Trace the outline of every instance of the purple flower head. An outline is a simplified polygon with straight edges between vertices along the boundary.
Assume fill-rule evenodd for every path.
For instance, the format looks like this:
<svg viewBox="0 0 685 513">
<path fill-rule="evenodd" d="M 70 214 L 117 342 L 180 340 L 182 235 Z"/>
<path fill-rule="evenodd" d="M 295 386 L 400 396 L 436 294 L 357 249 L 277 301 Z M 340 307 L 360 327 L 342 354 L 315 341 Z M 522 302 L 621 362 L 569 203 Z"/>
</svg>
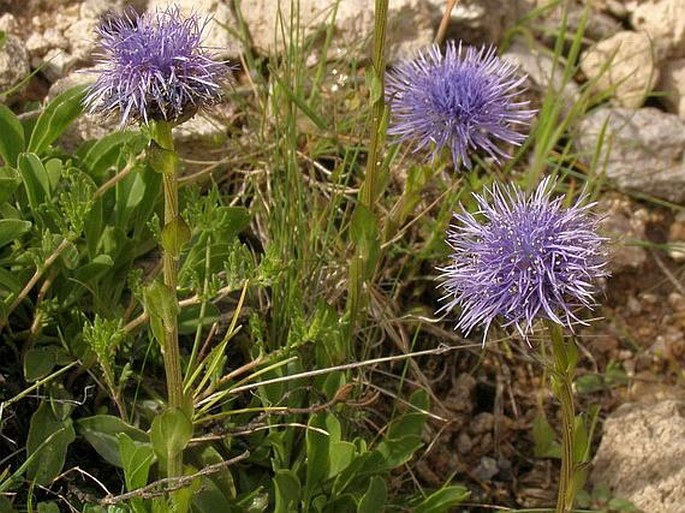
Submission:
<svg viewBox="0 0 685 513">
<path fill-rule="evenodd" d="M 413 141 L 417 150 L 426 147 L 433 147 L 433 159 L 446 147 L 450 150 L 456 167 L 462 162 L 469 170 L 472 166 L 469 151 L 479 149 L 485 152 L 497 162 L 508 155 L 496 144 L 500 142 L 518 145 L 526 138 L 516 130 L 528 124 L 536 112 L 526 108 L 529 102 L 517 99 L 526 76 L 518 76 L 514 65 L 497 57 L 495 47 L 476 49 L 472 47 L 463 48 L 450 40 L 443 55 L 438 46 L 434 45 L 418 55 L 415 60 L 403 62 L 387 76 L 387 94 L 392 116 L 388 132 L 401 140 Z"/>
<path fill-rule="evenodd" d="M 467 335 L 475 326 L 484 325 L 484 340 L 490 325 L 496 317 L 501 318 L 503 327 L 514 326 L 525 339 L 532 332 L 534 319 L 548 319 L 572 330 L 575 323 L 586 324 L 573 313 L 579 307 L 592 308 L 598 279 L 609 274 L 606 270 L 605 239 L 597 234 L 599 218 L 590 211 L 594 204 L 586 204 L 584 194 L 569 208 L 564 208 L 562 197 L 550 198 L 555 184 L 548 178 L 543 180 L 532 195 L 527 195 L 518 188 L 495 185 L 481 195 L 473 194 L 479 208 L 475 215 L 465 211 L 454 215 L 456 222 L 447 232 L 447 241 L 453 251 L 450 265 L 441 269 L 446 302 L 439 311 L 447 311 L 460 306 L 461 314 L 456 326 Z"/>
<path fill-rule="evenodd" d="M 130 10 L 121 14 L 110 13 L 103 18 L 97 30 L 101 40 L 101 52 L 98 57 L 97 78 L 86 96 L 85 103 L 91 113 L 114 114 L 120 116 L 122 126 L 131 122 L 167 121 L 179 123 L 190 117 L 201 107 L 213 104 L 220 100 L 224 86 L 229 82 L 230 68 L 224 64 L 213 60 L 201 43 L 203 30 L 207 22 L 201 24 L 196 16 L 181 17 L 178 8 L 172 7 L 165 10 L 139 15 Z"/>
</svg>

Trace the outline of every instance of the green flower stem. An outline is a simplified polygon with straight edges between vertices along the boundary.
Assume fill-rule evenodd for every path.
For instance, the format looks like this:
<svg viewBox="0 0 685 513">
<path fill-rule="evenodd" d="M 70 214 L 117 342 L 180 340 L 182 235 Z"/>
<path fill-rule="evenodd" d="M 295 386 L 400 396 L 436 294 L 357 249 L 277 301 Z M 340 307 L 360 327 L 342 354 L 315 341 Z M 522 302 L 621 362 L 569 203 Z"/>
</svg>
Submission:
<svg viewBox="0 0 685 513">
<path fill-rule="evenodd" d="M 574 479 L 575 468 L 574 445 L 575 413 L 572 385 L 576 362 L 575 347 L 564 341 L 563 327 L 551 321 L 547 321 L 547 328 L 551 339 L 554 363 L 553 380 L 553 389 L 561 405 L 562 421 L 562 439 L 561 466 L 556 509 L 555 513 L 567 513 L 572 512 L 575 494 Z"/>
<path fill-rule="evenodd" d="M 373 67 L 371 71 L 370 84 L 372 104 L 372 122 L 368 157 L 364 182 L 360 192 L 360 201 L 373 212 L 375 201 L 379 193 L 381 181 L 380 177 L 381 153 L 385 139 L 385 126 L 387 122 L 387 111 L 384 98 L 385 72 L 385 45 L 387 29 L 387 23 L 389 0 L 376 0 L 375 5 L 374 35 L 373 46 Z"/>
<path fill-rule="evenodd" d="M 162 345 L 167 387 L 168 407 L 184 410 L 183 385 L 178 336 L 178 306 L 177 291 L 180 248 L 185 238 L 179 235 L 184 225 L 179 215 L 177 161 L 172 135 L 172 125 L 167 122 L 158 122 L 150 127 L 153 143 L 157 146 L 152 152 L 153 168 L 162 173 L 164 198 L 164 225 L 162 235 L 163 257 L 163 277 L 165 289 L 171 294 L 175 308 L 169 308 L 168 317 L 163 323 L 164 329 L 164 339 Z M 167 465 L 167 477 L 174 477 L 182 475 L 183 455 L 180 451 L 176 456 L 169 458 Z"/>
</svg>

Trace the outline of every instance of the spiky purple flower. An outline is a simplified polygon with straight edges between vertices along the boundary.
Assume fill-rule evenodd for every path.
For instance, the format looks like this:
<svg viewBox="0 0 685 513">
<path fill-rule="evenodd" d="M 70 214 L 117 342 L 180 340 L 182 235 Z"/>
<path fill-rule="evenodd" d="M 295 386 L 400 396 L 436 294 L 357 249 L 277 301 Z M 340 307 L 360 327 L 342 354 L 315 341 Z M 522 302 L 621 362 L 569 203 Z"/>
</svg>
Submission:
<svg viewBox="0 0 685 513">
<path fill-rule="evenodd" d="M 455 222 L 447 232 L 447 241 L 453 251 L 450 265 L 441 269 L 446 303 L 440 310 L 447 311 L 460 306 L 461 314 L 456 326 L 467 335 L 474 328 L 481 325 L 485 328 L 484 341 L 488 329 L 495 318 L 501 318 L 503 327 L 514 326 L 525 337 L 532 332 L 534 321 L 539 318 L 548 319 L 572 330 L 575 323 L 585 323 L 575 315 L 578 307 L 592 308 L 598 280 L 608 274 L 606 270 L 605 239 L 597 234 L 599 218 L 590 211 L 593 204 L 587 204 L 584 194 L 569 208 L 564 208 L 562 197 L 551 198 L 554 183 L 548 178 L 541 182 L 533 194 L 527 195 L 515 186 L 493 186 L 481 195 L 473 194 L 479 208 L 474 214 L 465 211 L 454 215 Z"/>
<path fill-rule="evenodd" d="M 216 103 L 221 99 L 222 91 L 230 77 L 230 68 L 223 63 L 215 61 L 202 44 L 202 34 L 207 22 L 201 23 L 196 16 L 182 18 L 177 7 L 170 7 L 165 10 L 138 15 L 132 10 L 121 13 L 108 13 L 96 29 L 101 41 L 101 48 L 97 63 L 98 77 L 86 96 L 85 103 L 90 112 L 119 115 L 122 126 L 131 122 L 142 122 L 159 121 L 180 122 L 191 116 L 201 107 Z"/>
<path fill-rule="evenodd" d="M 528 124 L 536 111 L 527 108 L 529 102 L 519 99 L 525 77 L 517 74 L 517 69 L 513 64 L 499 58 L 494 47 L 476 49 L 472 47 L 464 48 L 450 40 L 443 55 L 436 44 L 430 47 L 413 60 L 403 62 L 387 75 L 387 95 L 391 110 L 391 122 L 388 132 L 402 140 L 413 141 L 416 150 L 426 147 L 433 148 L 434 159 L 444 148 L 449 148 L 456 168 L 462 163 L 468 168 L 472 167 L 469 151 L 480 149 L 497 161 L 508 154 L 497 145 L 501 142 L 518 145 L 526 138 L 516 130 Z"/>
</svg>

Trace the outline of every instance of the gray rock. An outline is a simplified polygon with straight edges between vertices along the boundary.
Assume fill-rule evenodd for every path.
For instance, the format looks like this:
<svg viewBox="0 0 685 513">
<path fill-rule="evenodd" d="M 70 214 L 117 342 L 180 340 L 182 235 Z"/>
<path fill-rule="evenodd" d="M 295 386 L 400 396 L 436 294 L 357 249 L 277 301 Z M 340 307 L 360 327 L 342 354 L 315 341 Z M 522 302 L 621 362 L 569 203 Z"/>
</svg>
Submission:
<svg viewBox="0 0 685 513">
<path fill-rule="evenodd" d="M 657 52 L 658 60 L 669 58 L 685 56 L 685 2 L 681 0 L 647 0 L 639 4 L 632 13 L 631 22 L 633 27 L 648 34 Z"/>
<path fill-rule="evenodd" d="M 462 40 L 470 44 L 499 44 L 506 30 L 514 25 L 521 15 L 530 10 L 531 6 L 524 2 L 493 0 L 461 0 L 456 6 L 452 13 L 449 34 L 453 38 Z M 438 10 L 441 15 L 445 8 L 447 2 L 443 0 L 431 0 L 431 4 Z"/>
<path fill-rule="evenodd" d="M 18 84 L 30 74 L 29 58 L 22 41 L 16 37 L 6 33 L 6 38 L 4 44 L 0 49 L 0 93 L 6 92 Z"/>
<path fill-rule="evenodd" d="M 673 114 L 666 113 L 654 108 L 645 108 L 636 110 L 617 108 L 605 108 L 589 113 L 579 124 L 575 145 L 582 161 L 590 165 L 599 144 L 601 149 L 595 173 L 604 175 L 615 182 L 619 187 L 638 191 L 643 194 L 655 196 L 676 203 L 685 202 L 685 122 Z"/>
<path fill-rule="evenodd" d="M 633 243 L 646 239 L 646 226 L 648 220 L 645 209 L 639 209 L 629 198 L 619 194 L 605 194 L 599 201 L 596 209 L 602 216 L 602 234 L 610 238 L 612 242 L 609 246 L 609 259 L 611 271 L 614 275 L 626 270 L 635 270 L 641 267 L 647 260 L 647 253 L 644 247 Z"/>
<path fill-rule="evenodd" d="M 681 119 L 685 120 L 685 59 L 676 59 L 664 63 L 661 72 L 661 79 L 657 89 L 665 94 L 661 99 L 669 111 L 678 115 Z"/>
<path fill-rule="evenodd" d="M 534 42 L 518 36 L 501 57 L 517 65 L 523 73 L 527 74 L 529 79 L 533 82 L 542 93 L 552 90 L 563 98 L 566 112 L 568 112 L 579 97 L 579 87 L 572 79 L 564 83 L 563 77 L 564 73 L 563 64 L 558 62 L 555 67 L 554 59 L 549 55 L 549 50 Z"/>
<path fill-rule="evenodd" d="M 605 421 L 603 437 L 594 460 L 590 481 L 597 485 L 608 485 L 615 496 L 626 498 L 645 511 L 651 513 L 683 513 L 685 502 L 685 410 L 685 402 L 671 399 L 645 404 L 626 403 L 619 408 Z"/>
<path fill-rule="evenodd" d="M 600 92 L 613 88 L 613 95 L 617 104 L 624 107 L 639 108 L 658 80 L 658 74 L 653 53 L 652 43 L 646 34 L 629 31 L 621 31 L 587 49 L 581 57 L 581 68 L 584 74 L 590 79 L 595 80 L 594 89 Z"/>
</svg>

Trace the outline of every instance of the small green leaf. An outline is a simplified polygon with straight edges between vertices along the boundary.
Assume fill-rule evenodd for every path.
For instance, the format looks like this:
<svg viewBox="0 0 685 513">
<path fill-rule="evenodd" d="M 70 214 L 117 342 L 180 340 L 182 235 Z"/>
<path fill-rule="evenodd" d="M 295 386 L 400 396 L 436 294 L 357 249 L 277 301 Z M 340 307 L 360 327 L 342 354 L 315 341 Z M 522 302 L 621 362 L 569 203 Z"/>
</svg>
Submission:
<svg viewBox="0 0 685 513">
<path fill-rule="evenodd" d="M 20 237 L 31 229 L 32 223 L 30 222 L 17 219 L 2 219 L 0 222 L 0 247 L 5 245 Z"/>
<path fill-rule="evenodd" d="M 534 444 L 534 456 L 540 458 L 561 458 L 561 448 L 559 443 L 555 439 L 556 437 L 553 429 L 547 420 L 544 415 L 538 414 L 533 421 L 532 432 Z"/>
<path fill-rule="evenodd" d="M 15 167 L 17 163 L 17 157 L 25 148 L 25 138 L 23 128 L 18 118 L 9 108 L 0 103 L 0 134 L 3 134 L 0 138 L 0 156 L 4 161 L 6 165 Z"/>
<path fill-rule="evenodd" d="M 164 250 L 175 257 L 178 257 L 182 248 L 191 238 L 191 233 L 187 224 L 181 216 L 177 216 L 173 220 L 166 224 L 162 230 L 161 237 L 161 245 Z"/>
<path fill-rule="evenodd" d="M 41 161 L 35 153 L 21 153 L 18 157 L 18 169 L 24 184 L 30 206 L 35 215 L 38 210 L 39 206 L 51 197 L 50 180 L 46 169 Z"/>
<path fill-rule="evenodd" d="M 57 363 L 57 348 L 54 346 L 43 346 L 27 350 L 24 356 L 24 376 L 27 381 L 32 382 L 44 377 L 49 374 Z"/>
<path fill-rule="evenodd" d="M 469 498 L 470 494 L 467 488 L 460 486 L 449 486 L 436 491 L 431 494 L 420 503 L 412 508 L 412 513 L 443 513 L 448 511 L 452 511 L 452 508 Z"/>
<path fill-rule="evenodd" d="M 298 510 L 297 505 L 300 501 L 301 489 L 301 485 L 297 476 L 292 470 L 278 469 L 273 479 L 274 483 L 275 505 L 274 513 L 290 513 Z"/>
<path fill-rule="evenodd" d="M 362 271 L 364 279 L 368 279 L 375 269 L 380 251 L 380 239 L 377 221 L 372 212 L 362 204 L 358 204 L 355 208 L 351 220 L 350 236 L 356 247 L 356 257 L 364 262 L 364 266 Z"/>
<path fill-rule="evenodd" d="M 21 183 L 18 173 L 14 169 L 6 167 L 0 167 L 0 206 L 11 197 L 17 189 Z"/>
<path fill-rule="evenodd" d="M 28 151 L 40 154 L 62 134 L 66 129 L 81 113 L 83 109 L 82 101 L 85 95 L 86 86 L 77 86 L 66 91 L 54 98 L 43 111 L 36 122 L 32 132 L 28 145 Z"/>
<path fill-rule="evenodd" d="M 35 451 L 40 451 L 35 460 L 27 467 L 27 477 L 34 480 L 39 484 L 46 486 L 62 471 L 66 458 L 67 447 L 75 440 L 75 434 L 71 419 L 56 419 L 48 402 L 42 402 L 31 418 L 28 436 L 26 444 L 27 457 L 31 457 Z M 50 444 L 43 445 L 44 440 L 53 435 Z"/>
<path fill-rule="evenodd" d="M 164 412 L 153 420 L 151 428 L 150 437 L 153 449 L 158 458 L 163 465 L 183 451 L 192 437 L 193 429 L 192 423 L 185 413 L 179 409 L 175 408 L 169 408 Z"/>
<path fill-rule="evenodd" d="M 145 308 L 150 317 L 150 321 L 153 334 L 160 344 L 164 347 L 165 341 L 165 330 L 171 329 L 174 325 L 178 316 L 179 308 L 175 293 L 166 285 L 158 281 L 154 281 L 149 286 L 145 288 L 143 294 L 144 296 Z"/>
<path fill-rule="evenodd" d="M 142 139 L 141 133 L 129 131 L 116 131 L 94 142 L 88 146 L 83 146 L 79 148 L 78 153 L 81 157 L 85 168 L 89 171 L 90 176 L 99 181 L 105 177 L 110 169 L 116 166 L 121 158 L 124 146 L 134 141 Z"/>
<path fill-rule="evenodd" d="M 176 173 L 178 157 L 175 151 L 163 148 L 153 140 L 151 142 L 147 152 L 148 161 L 151 168 L 155 171 L 161 174 L 172 176 Z"/>
<path fill-rule="evenodd" d="M 378 476 L 373 476 L 367 489 L 361 500 L 357 509 L 357 513 L 378 513 L 382 511 L 385 504 L 387 493 L 387 487 L 384 480 Z"/>
<path fill-rule="evenodd" d="M 60 513 L 60 510 L 58 506 L 55 502 L 42 502 L 37 504 L 37 513 Z"/>
<path fill-rule="evenodd" d="M 375 71 L 373 67 L 368 67 L 365 72 L 366 78 L 367 87 L 369 88 L 370 98 L 370 102 L 373 104 L 377 103 L 383 96 L 383 88 L 382 83 Z"/>
<path fill-rule="evenodd" d="M 148 444 L 143 444 L 135 441 L 125 433 L 119 433 L 117 436 L 119 443 L 119 450 L 120 458 L 123 468 L 127 490 L 131 491 L 146 486 L 150 467 L 154 460 L 154 453 L 152 447 Z"/>
<path fill-rule="evenodd" d="M 149 443 L 149 437 L 145 432 L 124 422 L 120 418 L 108 415 L 97 415 L 90 417 L 82 418 L 76 421 L 76 427 L 79 434 L 85 438 L 98 453 L 101 457 L 111 464 L 121 468 L 122 464 L 119 446 L 120 444 L 118 436 L 123 433 L 134 441 L 142 444 Z"/>
</svg>

